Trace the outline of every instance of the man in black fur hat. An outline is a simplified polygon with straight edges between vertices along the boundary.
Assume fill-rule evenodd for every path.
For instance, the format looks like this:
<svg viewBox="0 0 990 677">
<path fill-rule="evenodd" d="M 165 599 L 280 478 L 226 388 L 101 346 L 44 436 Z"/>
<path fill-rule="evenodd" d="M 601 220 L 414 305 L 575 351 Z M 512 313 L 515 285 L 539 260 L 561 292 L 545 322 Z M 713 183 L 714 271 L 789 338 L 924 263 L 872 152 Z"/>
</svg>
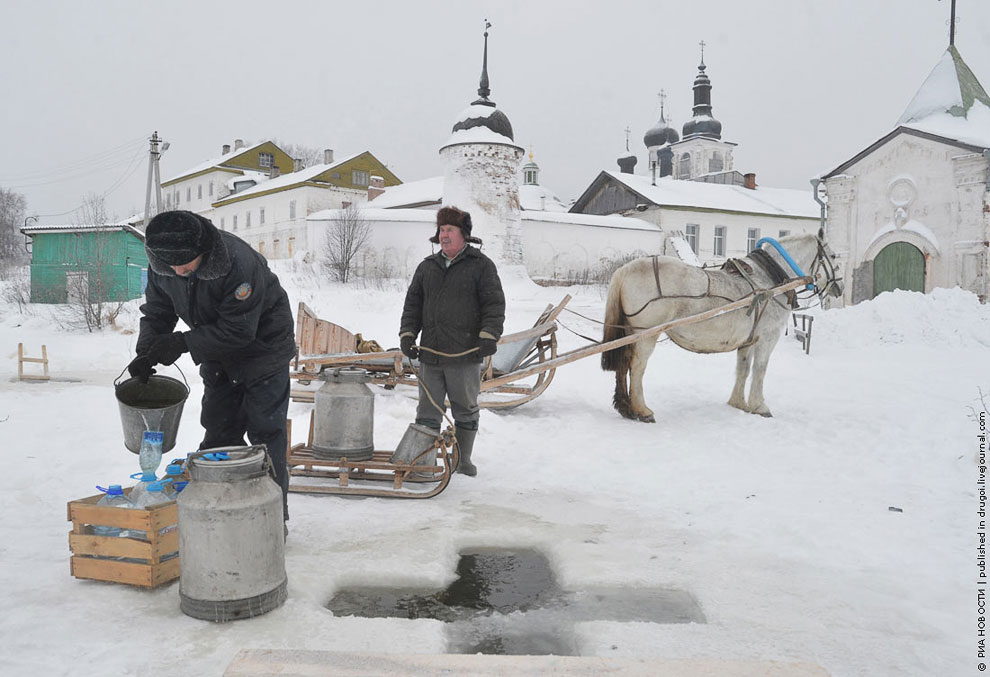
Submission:
<svg viewBox="0 0 990 677">
<path fill-rule="evenodd" d="M 419 359 L 419 398 L 416 423 L 440 431 L 446 398 L 450 401 L 459 453 L 457 472 L 471 476 L 478 474 L 471 458 L 479 420 L 480 364 L 484 358 L 494 354 L 503 329 L 505 309 L 505 300 L 495 263 L 470 244 L 481 244 L 481 240 L 471 235 L 472 225 L 470 214 L 453 207 L 444 207 L 437 212 L 437 231 L 430 241 L 441 245 L 441 251 L 429 256 L 419 264 L 407 291 L 401 321 L 400 342 L 402 352 L 411 359 Z M 414 342 L 422 331 L 419 348 Z"/>
<path fill-rule="evenodd" d="M 251 444 L 265 444 L 283 493 L 284 517 L 287 521 L 286 418 L 290 392 L 289 363 L 295 352 L 294 325 L 287 295 L 264 258 L 240 238 L 218 229 L 207 219 L 189 211 L 167 211 L 154 216 L 146 228 L 145 244 L 150 266 L 135 357 L 128 368 L 132 376 L 146 383 L 157 365 L 171 365 L 186 351 L 199 366 L 204 383 L 201 422 L 206 431 L 200 449 L 245 445 L 245 433 Z M 177 319 L 182 319 L 188 330 L 176 331 Z"/>
</svg>

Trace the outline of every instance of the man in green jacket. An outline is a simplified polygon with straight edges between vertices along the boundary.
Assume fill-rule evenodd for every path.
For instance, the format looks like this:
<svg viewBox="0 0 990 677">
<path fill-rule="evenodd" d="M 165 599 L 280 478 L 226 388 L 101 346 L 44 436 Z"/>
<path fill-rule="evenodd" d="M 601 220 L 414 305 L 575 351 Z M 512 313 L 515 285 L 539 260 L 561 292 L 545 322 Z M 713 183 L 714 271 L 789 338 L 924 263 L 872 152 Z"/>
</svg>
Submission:
<svg viewBox="0 0 990 677">
<path fill-rule="evenodd" d="M 505 299 L 495 264 L 472 244 L 481 244 L 481 239 L 471 236 L 472 224 L 470 214 L 453 207 L 444 207 L 437 212 L 437 232 L 429 241 L 440 245 L 441 251 L 426 258 L 419 264 L 407 291 L 400 326 L 400 343 L 402 352 L 411 359 L 419 359 L 419 399 L 416 423 L 440 431 L 446 398 L 450 401 L 459 453 L 458 473 L 474 476 L 478 473 L 471 457 L 478 426 L 481 361 L 494 353 L 503 329 L 505 309 Z M 416 346 L 416 338 L 421 332 L 420 346 Z"/>
</svg>

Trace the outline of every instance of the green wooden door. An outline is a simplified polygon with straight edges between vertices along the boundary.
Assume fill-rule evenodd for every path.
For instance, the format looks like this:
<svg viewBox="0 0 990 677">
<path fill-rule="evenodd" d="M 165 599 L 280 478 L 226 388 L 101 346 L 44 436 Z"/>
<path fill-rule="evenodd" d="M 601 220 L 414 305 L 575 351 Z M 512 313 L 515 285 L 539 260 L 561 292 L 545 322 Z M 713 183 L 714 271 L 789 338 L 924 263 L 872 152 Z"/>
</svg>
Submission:
<svg viewBox="0 0 990 677">
<path fill-rule="evenodd" d="M 925 258 L 921 251 L 912 244 L 905 242 L 896 242 L 887 246 L 879 252 L 874 261 L 874 297 L 885 291 L 899 289 L 924 292 L 925 286 Z"/>
</svg>

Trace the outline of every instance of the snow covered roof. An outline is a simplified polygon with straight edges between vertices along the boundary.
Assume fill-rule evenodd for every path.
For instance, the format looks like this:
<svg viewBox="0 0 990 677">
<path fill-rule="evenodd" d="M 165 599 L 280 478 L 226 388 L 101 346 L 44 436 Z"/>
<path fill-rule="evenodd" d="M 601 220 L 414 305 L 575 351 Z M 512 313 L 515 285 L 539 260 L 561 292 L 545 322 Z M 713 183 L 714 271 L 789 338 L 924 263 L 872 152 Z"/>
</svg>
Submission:
<svg viewBox="0 0 990 677">
<path fill-rule="evenodd" d="M 430 205 L 434 204 L 439 205 L 442 199 L 444 180 L 443 175 L 405 183 L 385 188 L 385 191 L 370 202 L 376 208 L 386 208 L 393 209 L 397 208 Z"/>
<path fill-rule="evenodd" d="M 939 136 L 983 147 L 990 147 L 990 98 L 976 77 L 963 60 L 955 46 L 950 46 L 925 80 L 896 124 L 902 125 Z"/>
<path fill-rule="evenodd" d="M 470 128 L 454 131 L 448 139 L 443 145 L 443 147 L 459 144 L 476 144 L 484 143 L 508 145 L 516 147 L 521 149 L 512 139 L 483 126 L 478 126 Z"/>
<path fill-rule="evenodd" d="M 122 223 L 91 225 L 77 225 L 73 224 L 61 225 L 42 225 L 21 227 L 20 230 L 24 235 L 32 236 L 37 234 L 63 232 L 69 233 L 74 232 L 111 232 L 123 230 L 131 233 L 138 237 L 143 241 L 144 239 L 144 233 L 133 225 L 121 222 Z"/>
<path fill-rule="evenodd" d="M 806 218 L 820 218 L 820 207 L 814 200 L 810 189 L 806 191 L 799 190 L 761 187 L 750 189 L 738 185 L 716 184 L 663 177 L 656 180 L 656 185 L 652 185 L 652 177 L 605 170 L 600 176 L 606 176 L 624 185 L 651 203 L 664 207 L 701 208 L 735 212 Z"/>
<path fill-rule="evenodd" d="M 281 175 L 273 179 L 264 180 L 250 188 L 225 197 L 214 203 L 216 206 L 236 199 L 239 200 L 245 197 L 265 192 L 284 190 L 313 180 L 321 174 L 345 163 L 366 152 L 362 151 L 335 161 L 330 164 L 319 164 L 304 168 L 302 170 Z M 246 180 L 242 177 L 237 177 L 233 182 Z"/>
<path fill-rule="evenodd" d="M 657 232 L 661 229 L 658 225 L 635 217 L 628 217 L 617 215 L 595 215 L 564 212 L 536 211 L 525 211 L 521 216 L 523 221 L 535 221 L 547 223 L 555 223 L 618 229 L 641 230 Z"/>
<path fill-rule="evenodd" d="M 839 174 L 899 134 L 906 133 L 949 143 L 974 152 L 990 148 L 990 98 L 974 74 L 968 67 L 955 47 L 950 46 L 925 80 L 897 122 L 896 128 L 835 168 L 822 174 L 822 178 L 829 178 Z"/>
<path fill-rule="evenodd" d="M 236 157 L 253 150 L 269 142 L 263 141 L 252 145 L 241 148 L 200 163 L 190 168 L 163 181 L 162 184 L 168 184 L 184 177 L 193 175 L 214 168 L 231 170 L 224 166 Z"/>
<path fill-rule="evenodd" d="M 568 208 L 557 195 L 548 189 L 540 185 L 529 185 L 525 184 L 519 186 L 519 199 L 521 208 L 525 211 L 537 211 L 566 212 Z"/>
</svg>

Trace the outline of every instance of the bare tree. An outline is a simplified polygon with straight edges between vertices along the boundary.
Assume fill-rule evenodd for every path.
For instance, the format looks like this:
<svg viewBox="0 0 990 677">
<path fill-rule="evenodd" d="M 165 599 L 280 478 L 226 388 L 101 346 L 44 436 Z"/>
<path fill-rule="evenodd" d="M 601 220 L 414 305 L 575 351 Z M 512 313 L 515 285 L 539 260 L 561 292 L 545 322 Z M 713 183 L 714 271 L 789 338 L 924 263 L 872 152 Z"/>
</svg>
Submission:
<svg viewBox="0 0 990 677">
<path fill-rule="evenodd" d="M 323 162 L 323 151 L 317 148 L 300 144 L 288 143 L 281 143 L 276 140 L 274 143 L 287 154 L 294 159 L 301 159 L 304 167 L 312 166 Z"/>
<path fill-rule="evenodd" d="M 24 223 L 26 208 L 26 201 L 24 196 L 11 190 L 0 187 L 0 278 L 6 278 L 7 274 L 13 269 L 24 265 L 28 259 L 23 237 L 19 229 Z"/>
<path fill-rule="evenodd" d="M 120 294 L 113 284 L 113 265 L 117 262 L 119 242 L 115 230 L 102 228 L 113 221 L 107 210 L 104 196 L 89 193 L 76 215 L 77 224 L 93 227 L 97 230 L 76 233 L 71 269 L 66 271 L 66 286 L 67 302 L 70 308 L 70 324 L 84 327 L 91 332 L 113 325 L 123 305 L 124 301 L 112 300 Z"/>
<path fill-rule="evenodd" d="M 323 250 L 324 255 L 322 265 L 325 272 L 338 282 L 347 283 L 351 275 L 356 257 L 368 243 L 371 233 L 371 224 L 363 218 L 358 207 L 353 204 L 339 210 L 331 220 L 324 239 Z"/>
</svg>

